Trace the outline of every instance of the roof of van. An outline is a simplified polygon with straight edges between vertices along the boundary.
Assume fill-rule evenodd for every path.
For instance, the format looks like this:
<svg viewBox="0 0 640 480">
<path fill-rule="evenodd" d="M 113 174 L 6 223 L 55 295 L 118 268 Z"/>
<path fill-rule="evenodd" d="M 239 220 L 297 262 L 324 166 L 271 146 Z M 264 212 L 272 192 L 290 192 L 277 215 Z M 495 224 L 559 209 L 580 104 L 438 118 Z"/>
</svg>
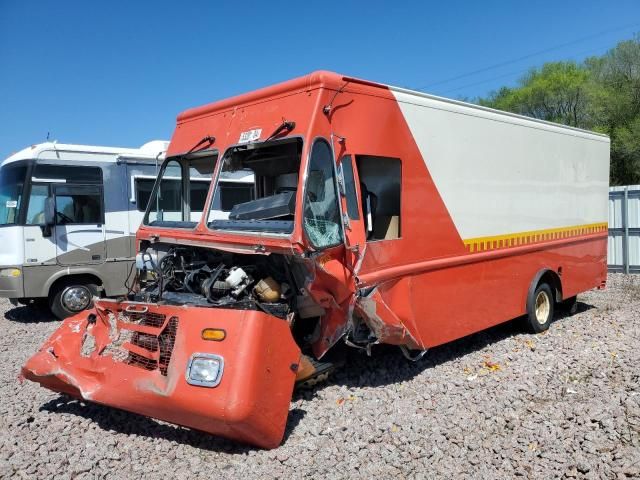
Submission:
<svg viewBox="0 0 640 480">
<path fill-rule="evenodd" d="M 0 163 L 2 165 L 20 160 L 46 158 L 57 158 L 61 154 L 90 154 L 108 156 L 113 156 L 113 162 L 118 158 L 127 158 L 146 159 L 153 160 L 157 158 L 163 158 L 169 144 L 169 141 L 159 140 L 156 140 L 145 143 L 140 148 L 127 148 L 72 144 L 66 144 L 54 142 L 46 142 L 32 145 L 13 154 Z M 90 160 L 90 158 L 85 157 L 85 160 Z M 104 161 L 109 159 L 101 159 Z"/>
<path fill-rule="evenodd" d="M 601 137 L 608 138 L 608 136 L 600 133 L 499 110 L 470 103 L 429 94 L 422 92 L 351 77 L 328 71 L 319 70 L 312 73 L 270 86 L 194 108 L 183 111 L 177 118 L 178 123 L 184 122 L 216 112 L 230 109 L 239 105 L 247 105 L 266 98 L 287 94 L 297 90 L 303 91 L 321 87 L 338 91 L 353 91 L 353 87 L 362 86 L 372 88 L 383 88 L 391 91 L 439 102 L 450 105 L 452 109 L 459 107 L 473 109 L 478 116 L 490 116 L 498 114 L 504 117 L 511 117 L 517 121 L 513 123 L 522 121 L 571 130 Z"/>
</svg>

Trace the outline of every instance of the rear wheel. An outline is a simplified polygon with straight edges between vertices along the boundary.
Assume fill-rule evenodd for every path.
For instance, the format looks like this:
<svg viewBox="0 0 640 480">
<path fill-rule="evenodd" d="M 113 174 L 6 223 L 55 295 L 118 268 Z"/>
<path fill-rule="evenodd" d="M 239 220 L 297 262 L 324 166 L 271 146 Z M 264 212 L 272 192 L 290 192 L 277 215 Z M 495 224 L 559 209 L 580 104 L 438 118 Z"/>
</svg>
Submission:
<svg viewBox="0 0 640 480">
<path fill-rule="evenodd" d="M 570 315 L 576 314 L 578 309 L 577 296 L 574 296 L 569 298 L 562 301 L 560 305 L 564 311 Z"/>
<path fill-rule="evenodd" d="M 89 283 L 83 283 L 80 281 L 69 280 L 61 283 L 53 290 L 49 298 L 49 306 L 52 312 L 57 318 L 62 319 L 69 317 L 91 306 L 93 296 L 97 294 L 97 285 Z"/>
<path fill-rule="evenodd" d="M 533 333 L 539 333 L 548 329 L 553 318 L 554 312 L 554 296 L 551 287 L 546 283 L 540 283 L 528 298 L 527 303 L 527 315 L 526 320 L 527 328 Z"/>
</svg>

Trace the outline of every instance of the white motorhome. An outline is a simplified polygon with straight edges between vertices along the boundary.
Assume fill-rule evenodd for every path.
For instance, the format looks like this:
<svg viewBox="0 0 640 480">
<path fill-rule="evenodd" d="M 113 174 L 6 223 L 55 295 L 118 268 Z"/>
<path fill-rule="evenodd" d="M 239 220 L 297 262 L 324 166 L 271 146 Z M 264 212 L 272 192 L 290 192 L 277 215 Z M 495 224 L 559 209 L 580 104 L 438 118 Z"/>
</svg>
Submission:
<svg viewBox="0 0 640 480">
<path fill-rule="evenodd" d="M 135 233 L 141 221 L 168 143 L 164 141 L 151 141 L 137 149 L 65 144 L 48 142 L 31 146 L 12 155 L 0 164 L 0 297 L 10 298 L 14 304 L 40 303 L 48 306 L 57 317 L 63 318 L 87 307 L 93 295 L 114 296 L 127 294 L 126 280 L 131 270 L 135 252 L 134 243 Z M 190 172 L 192 212 L 202 211 L 211 176 Z M 180 175 L 173 181 L 164 181 L 161 207 L 164 212 L 181 211 Z M 251 195 L 251 187 L 240 179 L 229 179 L 229 197 Z M 221 198 L 217 198 L 218 203 L 224 203 L 224 191 Z"/>
<path fill-rule="evenodd" d="M 154 182 L 158 166 L 162 163 L 168 142 L 152 141 L 137 149 L 65 144 L 50 142 L 33 145 L 10 156 L 0 164 L 0 296 L 10 298 L 14 304 L 36 302 L 48 305 L 56 316 L 63 318 L 87 307 L 95 294 L 113 296 L 126 294 L 125 282 L 134 256 L 133 238 L 140 223 Z M 209 183 L 205 180 L 202 187 L 202 202 Z"/>
</svg>

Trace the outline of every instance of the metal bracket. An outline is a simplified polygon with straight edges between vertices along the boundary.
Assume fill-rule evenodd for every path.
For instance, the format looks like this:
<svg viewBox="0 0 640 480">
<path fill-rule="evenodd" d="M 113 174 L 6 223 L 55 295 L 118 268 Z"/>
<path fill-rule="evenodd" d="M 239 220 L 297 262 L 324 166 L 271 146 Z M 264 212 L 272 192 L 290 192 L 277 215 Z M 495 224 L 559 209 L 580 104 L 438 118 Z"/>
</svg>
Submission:
<svg viewBox="0 0 640 480">
<path fill-rule="evenodd" d="M 412 355 L 410 350 L 404 345 L 400 345 L 400 349 L 403 354 L 405 358 L 413 362 L 417 362 L 417 361 L 421 360 L 428 351 L 428 349 L 423 350 L 419 351 L 415 354 Z"/>
</svg>

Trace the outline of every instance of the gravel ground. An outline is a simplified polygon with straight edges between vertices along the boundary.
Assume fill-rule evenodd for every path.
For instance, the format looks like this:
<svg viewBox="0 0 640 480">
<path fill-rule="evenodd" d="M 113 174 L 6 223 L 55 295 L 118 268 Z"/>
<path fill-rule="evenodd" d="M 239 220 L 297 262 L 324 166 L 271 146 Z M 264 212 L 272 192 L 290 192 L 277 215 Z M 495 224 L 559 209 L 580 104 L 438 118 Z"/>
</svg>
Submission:
<svg viewBox="0 0 640 480">
<path fill-rule="evenodd" d="M 345 368 L 334 374 L 328 383 L 294 395 L 285 440 L 279 449 L 264 451 L 117 410 L 74 401 L 27 382 L 20 384 L 16 378 L 21 365 L 59 324 L 48 314 L 0 301 L 0 381 L 0 477 L 113 478 L 143 477 L 147 478 L 288 477 L 336 477 L 513 478 L 640 478 L 640 276 L 610 275 L 608 290 L 582 294 L 577 315 L 558 319 L 547 333 L 538 336 L 523 334 L 513 322 L 430 351 L 423 360 L 415 364 L 406 361 L 397 349 L 379 348 L 370 360 L 354 352 Z"/>
</svg>

